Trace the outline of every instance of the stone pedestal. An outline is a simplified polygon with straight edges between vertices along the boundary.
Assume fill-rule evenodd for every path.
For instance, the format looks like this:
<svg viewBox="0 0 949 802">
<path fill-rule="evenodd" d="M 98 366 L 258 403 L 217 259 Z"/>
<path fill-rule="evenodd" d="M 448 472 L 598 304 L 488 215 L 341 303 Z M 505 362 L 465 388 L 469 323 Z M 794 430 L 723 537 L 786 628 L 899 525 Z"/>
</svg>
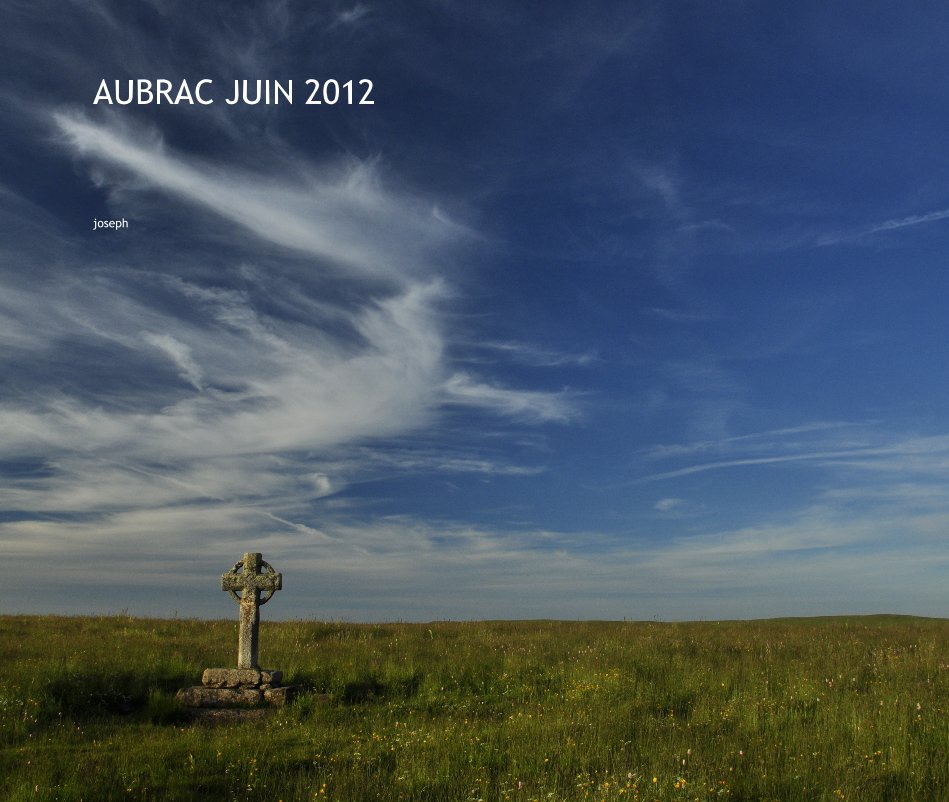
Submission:
<svg viewBox="0 0 949 802">
<path fill-rule="evenodd" d="M 282 672 L 277 670 L 236 668 L 208 668 L 202 674 L 202 685 L 179 690 L 175 698 L 186 707 L 197 708 L 244 708 L 265 705 L 279 707 L 284 705 L 292 699 L 296 690 L 296 686 L 281 686 Z"/>
<path fill-rule="evenodd" d="M 240 622 L 238 636 L 238 668 L 210 668 L 203 671 L 202 686 L 180 689 L 175 698 L 183 705 L 192 709 L 192 714 L 215 709 L 234 709 L 233 716 L 244 715 L 239 709 L 274 707 L 284 706 L 293 696 L 297 688 L 281 686 L 282 671 L 258 669 L 259 608 L 271 598 L 275 592 L 282 589 L 282 575 L 278 573 L 263 559 L 261 553 L 247 552 L 235 566 L 221 576 L 221 585 L 240 605 Z"/>
</svg>

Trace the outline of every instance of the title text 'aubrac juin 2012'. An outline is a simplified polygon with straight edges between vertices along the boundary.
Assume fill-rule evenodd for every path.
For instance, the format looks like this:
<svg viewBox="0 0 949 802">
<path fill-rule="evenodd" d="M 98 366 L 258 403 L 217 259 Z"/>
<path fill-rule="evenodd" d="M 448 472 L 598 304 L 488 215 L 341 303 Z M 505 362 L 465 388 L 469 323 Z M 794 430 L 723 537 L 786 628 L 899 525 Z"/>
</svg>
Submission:
<svg viewBox="0 0 949 802">
<path fill-rule="evenodd" d="M 184 78 L 177 83 L 165 78 L 116 79 L 112 81 L 102 78 L 92 104 L 123 105 L 195 105 L 212 105 L 217 100 L 213 79 L 203 78 L 193 83 Z M 307 78 L 303 83 L 307 88 L 305 105 L 373 105 L 373 82 L 369 79 L 347 80 Z M 227 105 L 263 105 L 294 104 L 294 81 L 290 79 L 282 81 L 271 79 L 234 79 L 230 92 L 223 99 Z"/>
</svg>

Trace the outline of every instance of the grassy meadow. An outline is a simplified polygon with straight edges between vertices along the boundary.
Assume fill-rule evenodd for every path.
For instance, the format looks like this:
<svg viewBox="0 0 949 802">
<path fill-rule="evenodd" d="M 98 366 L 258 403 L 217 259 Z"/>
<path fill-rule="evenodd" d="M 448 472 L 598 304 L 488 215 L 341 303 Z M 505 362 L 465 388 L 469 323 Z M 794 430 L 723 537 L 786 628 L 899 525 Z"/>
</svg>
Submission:
<svg viewBox="0 0 949 802">
<path fill-rule="evenodd" d="M 0 616 L 0 796 L 5 800 L 428 800 L 470 802 L 477 800 L 941 800 L 949 800 L 949 621 L 901 617 L 832 618 L 712 623 L 504 622 L 363 625 L 303 621 L 261 624 L 261 665 L 285 670 L 285 680 L 307 689 L 294 703 L 264 720 L 213 725 L 188 722 L 173 701 L 177 687 L 198 684 L 203 667 L 234 665 L 237 621 L 154 620 L 117 617 Z"/>
</svg>

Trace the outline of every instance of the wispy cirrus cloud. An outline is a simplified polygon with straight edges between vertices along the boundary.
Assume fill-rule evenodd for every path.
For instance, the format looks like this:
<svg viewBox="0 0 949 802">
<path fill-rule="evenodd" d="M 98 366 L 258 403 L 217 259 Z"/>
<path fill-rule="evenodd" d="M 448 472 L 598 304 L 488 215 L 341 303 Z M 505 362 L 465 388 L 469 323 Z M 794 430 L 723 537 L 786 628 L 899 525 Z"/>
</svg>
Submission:
<svg viewBox="0 0 949 802">
<path fill-rule="evenodd" d="M 47 532 L 47 544 L 89 535 L 81 521 L 95 521 L 99 532 L 124 532 L 130 543 L 174 519 L 191 532 L 201 532 L 212 509 L 232 523 L 238 508 L 247 511 L 249 521 L 305 534 L 311 531 L 313 504 L 345 489 L 354 478 L 404 471 L 524 476 L 540 471 L 473 452 L 381 456 L 366 445 L 438 426 L 442 409 L 459 407 L 530 424 L 570 421 L 576 413 L 576 398 L 563 392 L 527 391 L 457 372 L 447 354 L 453 333 L 440 307 L 452 296 L 449 267 L 472 233 L 447 219 L 434 202 L 383 181 L 373 161 L 320 166 L 296 157 L 297 176 L 202 161 L 164 146 L 156 131 L 58 112 L 51 116 L 62 145 L 111 197 L 116 209 L 134 208 L 144 222 L 185 205 L 190 214 L 177 217 L 174 253 L 161 242 L 136 239 L 137 251 L 119 240 L 105 256 L 67 237 L 27 283 L 13 270 L 0 268 L 0 340 L 9 346 L 4 355 L 7 392 L 0 403 L 0 458 L 8 465 L 36 465 L 36 470 L 15 472 L 0 491 L 0 503 L 25 519 L 6 526 L 5 533 Z M 233 241 L 208 240 L 207 225 L 217 219 L 229 225 Z M 35 253 L 28 247 L 19 250 L 17 266 Z M 56 232 L 56 220 L 41 221 L 45 231 Z"/>
<path fill-rule="evenodd" d="M 807 464 L 817 467 L 877 474 L 883 476 L 949 474 L 949 438 L 943 435 L 921 436 L 901 436 L 879 430 L 873 423 L 841 422 L 820 422 L 718 439 L 654 447 L 642 453 L 644 474 L 625 483 L 629 485 L 675 479 L 698 474 L 750 467 Z M 651 467 L 664 462 L 678 465 L 667 470 L 653 471 Z"/>
<path fill-rule="evenodd" d="M 668 513 L 680 509 L 687 504 L 686 500 L 674 497 L 666 497 L 657 501 L 652 507 L 657 511 L 663 513 Z"/>
<path fill-rule="evenodd" d="M 540 368 L 579 367 L 587 367 L 601 361 L 599 354 L 593 349 L 582 351 L 563 351 L 542 347 L 531 343 L 521 342 L 479 341 L 470 345 L 472 352 L 480 356 L 468 357 L 468 361 L 481 362 L 496 360 L 508 361 L 518 365 Z"/>
<path fill-rule="evenodd" d="M 493 528 L 449 520 L 423 520 L 413 516 L 361 517 L 329 514 L 316 526 L 230 502 L 195 508 L 167 507 L 121 511 L 102 521 L 65 520 L 0 522 L 0 541 L 11 556 L 31 555 L 32 575 L 42 582 L 67 582 L 70 576 L 47 557 L 76 543 L 101 562 L 96 581 L 121 590 L 134 574 L 136 604 L 170 615 L 169 588 L 189 588 L 221 572 L 221 554 L 238 552 L 249 537 L 281 571 L 293 593 L 280 598 L 279 617 L 319 616 L 377 620 L 383 608 L 387 619 L 554 617 L 571 618 L 745 618 L 866 612 L 866 593 L 872 593 L 881 611 L 928 614 L 945 609 L 944 573 L 949 563 L 941 538 L 949 521 L 946 500 L 908 516 L 904 506 L 877 505 L 854 517 L 846 500 L 828 497 L 775 521 L 659 540 L 633 530 L 619 535 L 599 532 Z M 197 607 L 206 615 L 229 615 L 227 598 L 210 593 Z M 50 606 L 25 586 L 19 602 L 36 611 Z M 173 571 L 176 550 L 188 552 L 188 564 Z M 146 575 L 133 568 L 144 558 L 154 571 Z"/>
<path fill-rule="evenodd" d="M 883 222 L 847 233 L 831 234 L 820 237 L 815 244 L 819 247 L 829 246 L 857 240 L 872 235 L 940 221 L 949 218 L 949 208 L 926 213 L 899 218 L 890 219 Z"/>
<path fill-rule="evenodd" d="M 540 347 L 534 344 L 521 342 L 478 342 L 475 347 L 479 350 L 495 353 L 513 362 L 534 367 L 553 367 L 576 366 L 580 367 L 589 366 L 601 360 L 598 353 L 592 349 L 580 352 L 559 351 Z"/>
<path fill-rule="evenodd" d="M 435 207 L 405 193 L 388 193 L 382 186 L 371 162 L 349 162 L 341 167 L 325 167 L 321 172 L 308 168 L 300 180 L 225 170 L 169 154 L 153 131 L 138 135 L 118 127 L 92 123 L 80 116 L 57 112 L 52 116 L 70 149 L 85 159 L 122 171 L 108 179 L 109 186 L 123 186 L 123 177 L 133 177 L 136 191 L 153 188 L 225 218 L 265 241 L 325 260 L 322 268 L 361 272 L 372 277 L 399 281 L 439 267 L 433 256 L 469 231 L 435 212 Z"/>
<path fill-rule="evenodd" d="M 577 416 L 578 412 L 574 397 L 568 392 L 553 393 L 529 390 L 517 390 L 478 381 L 466 373 L 458 372 L 449 377 L 444 384 L 445 399 L 450 403 L 465 405 L 511 416 L 523 420 L 539 422 L 548 421 L 565 422 Z"/>
</svg>

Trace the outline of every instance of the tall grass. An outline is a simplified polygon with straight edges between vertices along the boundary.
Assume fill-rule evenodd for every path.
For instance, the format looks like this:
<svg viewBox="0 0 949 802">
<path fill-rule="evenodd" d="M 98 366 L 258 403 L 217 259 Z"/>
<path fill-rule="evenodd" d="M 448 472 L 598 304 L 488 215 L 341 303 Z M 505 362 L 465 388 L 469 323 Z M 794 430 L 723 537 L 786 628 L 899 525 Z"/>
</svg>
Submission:
<svg viewBox="0 0 949 802">
<path fill-rule="evenodd" d="M 362 625 L 300 621 L 262 624 L 261 660 L 307 690 L 295 702 L 263 721 L 210 726 L 186 721 L 172 699 L 177 688 L 197 683 L 203 667 L 232 665 L 236 655 L 235 623 L 101 618 L 0 617 L 0 793 L 4 799 L 451 800 L 949 800 L 949 621 L 893 617 L 706 623 L 513 622 Z"/>
</svg>

